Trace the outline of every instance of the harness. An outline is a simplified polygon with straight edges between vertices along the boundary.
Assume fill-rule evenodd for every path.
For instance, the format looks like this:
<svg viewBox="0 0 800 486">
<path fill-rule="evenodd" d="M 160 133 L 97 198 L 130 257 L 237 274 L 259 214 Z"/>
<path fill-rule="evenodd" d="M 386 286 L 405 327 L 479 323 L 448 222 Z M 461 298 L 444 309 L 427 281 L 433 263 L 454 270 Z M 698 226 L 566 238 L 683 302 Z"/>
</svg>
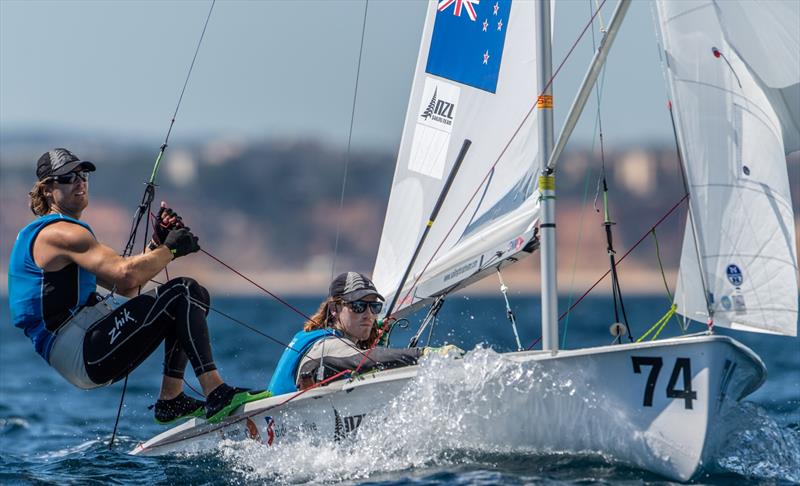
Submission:
<svg viewBox="0 0 800 486">
<path fill-rule="evenodd" d="M 59 214 L 50 214 L 38 218 L 26 226 L 19 232 L 9 260 L 8 285 L 11 322 L 30 338 L 38 354 L 49 362 L 49 355 L 57 331 L 63 322 L 86 304 L 89 298 L 96 290 L 96 276 L 75 264 L 67 265 L 64 269 L 54 272 L 46 272 L 35 263 L 32 253 L 34 242 L 40 231 L 50 224 L 63 221 L 80 225 L 94 235 L 89 225 L 79 220 Z"/>
</svg>

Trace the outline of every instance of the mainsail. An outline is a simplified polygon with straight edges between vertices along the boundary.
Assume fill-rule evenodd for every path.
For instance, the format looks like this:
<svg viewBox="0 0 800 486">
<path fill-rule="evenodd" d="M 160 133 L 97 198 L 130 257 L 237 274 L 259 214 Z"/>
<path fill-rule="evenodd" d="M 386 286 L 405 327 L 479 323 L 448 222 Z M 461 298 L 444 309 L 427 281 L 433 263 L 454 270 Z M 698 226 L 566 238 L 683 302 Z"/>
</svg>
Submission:
<svg viewBox="0 0 800 486">
<path fill-rule="evenodd" d="M 797 27 L 798 15 L 784 17 L 764 11 L 787 6 L 771 2 L 672 2 L 658 0 L 657 12 L 666 59 L 666 70 L 675 109 L 676 125 L 691 199 L 675 299 L 680 314 L 700 322 L 712 318 L 715 326 L 795 336 L 797 331 L 798 302 L 796 237 L 785 155 L 784 139 L 795 149 L 799 105 L 791 100 L 800 80 L 800 32 Z M 739 15 L 754 8 L 762 10 L 747 18 Z M 775 19 L 776 24 L 740 26 Z"/>
<path fill-rule="evenodd" d="M 383 231 L 373 276 L 377 287 L 391 300 L 410 261 L 432 209 L 465 139 L 472 143 L 404 288 L 397 309 L 425 301 L 432 296 L 457 287 L 478 274 L 521 252 L 532 239 L 539 208 L 534 181 L 541 161 L 537 157 L 536 115 L 530 109 L 536 101 L 537 75 L 534 2 L 502 0 L 492 2 L 431 0 L 429 6 Z"/>
</svg>

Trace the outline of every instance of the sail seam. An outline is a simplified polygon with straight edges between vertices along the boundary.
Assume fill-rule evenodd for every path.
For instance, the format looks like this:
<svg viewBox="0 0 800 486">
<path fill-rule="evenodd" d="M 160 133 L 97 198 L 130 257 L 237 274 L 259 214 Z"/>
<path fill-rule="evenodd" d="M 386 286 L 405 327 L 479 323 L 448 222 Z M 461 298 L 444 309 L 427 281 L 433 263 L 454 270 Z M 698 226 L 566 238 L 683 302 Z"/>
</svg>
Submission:
<svg viewBox="0 0 800 486">
<path fill-rule="evenodd" d="M 773 200 L 784 205 L 789 209 L 792 209 L 791 203 L 786 200 L 788 199 L 779 194 L 777 194 L 773 191 L 769 192 L 761 190 L 751 187 L 747 184 L 732 184 L 714 183 L 712 184 L 693 184 L 689 186 L 692 188 L 704 188 L 708 187 L 721 188 L 728 188 L 746 190 L 762 195 L 769 199 Z M 765 185 L 771 189 L 774 189 L 772 187 L 764 183 L 757 183 L 753 182 L 748 184 L 761 184 Z"/>
<path fill-rule="evenodd" d="M 764 254 L 755 254 L 733 253 L 726 253 L 728 254 L 723 254 L 703 255 L 702 258 L 705 259 L 715 258 L 734 257 L 747 257 L 758 258 L 761 260 L 769 260 L 787 264 L 796 269 L 798 268 L 796 264 L 790 260 L 788 260 L 776 257 L 763 255 Z"/>
<path fill-rule="evenodd" d="M 702 5 L 698 6 L 679 13 L 672 17 L 665 19 L 663 23 L 669 23 L 676 19 L 678 19 L 684 16 L 691 14 L 700 10 L 705 9 L 711 7 L 713 8 L 713 4 L 709 3 L 710 4 Z"/>
<path fill-rule="evenodd" d="M 675 76 L 675 82 L 701 86 L 714 89 L 734 96 L 748 102 L 747 104 L 750 105 L 755 104 L 751 99 L 734 90 L 724 87 L 705 82 L 682 78 Z M 770 118 L 768 113 L 756 105 L 755 108 L 758 108 L 759 112 L 765 117 Z M 736 101 L 733 101 L 734 104 L 738 104 Z M 739 104 L 743 109 L 744 107 Z"/>
</svg>

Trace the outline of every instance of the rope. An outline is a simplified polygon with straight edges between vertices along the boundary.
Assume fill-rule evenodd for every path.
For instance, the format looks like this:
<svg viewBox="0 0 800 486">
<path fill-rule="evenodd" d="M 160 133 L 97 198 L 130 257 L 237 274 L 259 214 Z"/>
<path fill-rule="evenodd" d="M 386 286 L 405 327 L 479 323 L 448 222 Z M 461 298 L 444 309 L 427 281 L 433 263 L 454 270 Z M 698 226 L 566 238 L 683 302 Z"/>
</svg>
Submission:
<svg viewBox="0 0 800 486">
<path fill-rule="evenodd" d="M 670 304 L 673 304 L 674 299 L 672 294 L 669 288 L 660 254 L 660 248 L 656 234 L 655 228 L 653 228 L 652 233 L 654 240 L 657 259 L 659 266 L 660 271 L 662 278 L 668 297 Z M 675 319 L 676 323 L 680 328 L 682 333 L 686 333 L 687 327 L 682 326 L 680 320 L 676 315 Z"/>
<path fill-rule="evenodd" d="M 584 27 L 579 35 L 557 68 L 553 73 L 548 81 L 535 101 L 509 139 L 465 205 L 423 268 L 417 275 L 413 283 L 404 297 L 400 302 L 406 302 L 414 290 L 422 277 L 451 234 L 455 227 L 480 191 L 509 147 L 521 130 L 536 107 L 539 99 L 545 94 L 552 84 L 554 80 L 569 58 L 592 23 L 607 0 L 603 0 L 588 23 Z M 403 289 L 397 289 L 398 293 Z"/>
<path fill-rule="evenodd" d="M 339 215 L 342 214 L 344 200 L 348 175 L 354 119 L 359 83 L 366 24 L 369 0 L 366 0 L 362 25 L 361 41 L 357 67 L 356 79 L 351 110 L 350 124 L 349 128 L 346 155 L 343 173 L 343 177 L 339 205 Z M 331 281 L 334 277 L 341 229 L 341 218 L 337 216 L 336 234 L 334 246 L 333 257 L 331 265 Z"/>
<path fill-rule="evenodd" d="M 660 249 L 656 233 L 656 229 L 652 228 L 651 232 L 654 240 L 657 259 L 659 266 L 660 271 L 667 295 L 670 302 L 673 302 L 673 297 L 669 288 L 666 278 L 665 273 L 660 254 Z"/>
<path fill-rule="evenodd" d="M 667 313 L 663 316 L 646 332 L 642 336 L 636 340 L 637 343 L 641 342 L 652 332 L 657 329 L 657 330 L 651 339 L 651 341 L 655 341 L 668 322 L 676 312 L 676 305 L 672 304 Z"/>
<path fill-rule="evenodd" d="M 256 283 L 240 272 L 206 251 L 201 249 L 200 251 L 210 257 L 249 282 L 295 312 L 302 316 L 308 321 L 312 321 L 312 319 L 283 299 Z M 249 324 L 211 306 L 207 306 L 200 301 L 191 297 L 188 298 L 195 303 L 202 304 L 210 310 L 215 312 L 235 323 L 243 326 L 279 345 L 296 352 L 293 348 L 281 341 L 261 331 Z M 363 351 L 349 343 L 341 337 L 333 335 L 333 336 L 361 354 L 365 354 Z M 159 285 L 163 285 L 163 282 L 152 280 L 151 281 Z"/>
<path fill-rule="evenodd" d="M 651 230 L 660 224 L 682 203 L 688 198 L 688 194 L 685 195 L 676 203 L 632 246 L 617 262 L 619 264 L 650 234 Z M 609 269 L 570 307 L 559 318 L 559 320 L 563 319 L 576 306 L 612 271 Z"/>
<path fill-rule="evenodd" d="M 207 251 L 200 248 L 200 251 L 245 280 L 264 292 L 308 321 L 312 320 L 311 318 L 285 300 L 257 283 L 245 275 L 224 262 Z"/>
<path fill-rule="evenodd" d="M 167 147 L 170 134 L 173 127 L 197 57 L 216 1 L 212 0 L 211 4 L 186 77 L 164 141 L 161 146 L 152 170 L 150 178 L 146 185 L 142 199 L 134 216 L 131 229 L 123 256 L 131 256 L 139 225 L 143 217 L 150 212 L 151 206 L 155 193 L 155 182 L 162 157 Z M 126 375 L 121 394 L 120 402 L 108 448 L 112 447 L 115 439 L 127 388 L 128 376 Z M 143 254 L 147 244 L 147 225 L 145 225 L 145 233 Z M 111 296 L 116 291 L 116 285 L 111 290 Z M 141 286 L 137 291 L 141 293 Z"/>
<path fill-rule="evenodd" d="M 585 214 L 585 208 L 588 197 L 589 182 L 591 179 L 592 171 L 590 167 L 585 176 L 584 185 L 583 198 L 579 226 L 579 231 L 575 247 L 575 255 L 573 261 L 567 304 L 571 306 L 574 293 L 574 285 L 577 267 L 577 263 L 583 232 L 583 226 Z M 593 138 L 591 148 L 591 153 L 593 153 L 596 146 L 597 139 L 598 125 L 600 121 L 600 109 L 606 70 L 606 65 L 604 64 L 602 70 L 600 81 L 596 88 L 597 110 L 595 120 L 595 125 L 593 131 Z M 569 323 L 569 315 L 564 322 L 561 348 L 565 350 L 566 346 Z M 602 15 L 599 14 L 600 32 L 604 34 L 605 30 Z M 594 31 L 592 29 L 592 54 L 596 51 L 596 43 Z M 592 0 L 588 2 L 590 16 L 592 12 Z M 598 4 L 597 0 L 594 0 L 596 5 Z"/>
<path fill-rule="evenodd" d="M 287 349 L 297 352 L 299 352 L 282 341 L 259 330 L 254 326 L 232 316 L 212 306 L 207 306 L 199 300 L 189 296 L 190 301 L 199 304 L 237 324 L 241 325 L 246 328 L 254 332 Z M 360 354 L 365 355 L 362 350 L 354 346 L 339 336 L 333 335 L 330 337 L 335 337 L 356 351 Z M 292 306 L 270 292 L 265 290 L 269 294 L 289 307 L 294 309 Z M 224 265 L 241 276 L 239 272 L 220 261 Z M 162 282 L 153 281 L 153 282 L 162 286 Z M 216 258 L 209 254 L 213 258 L 218 261 Z M 202 249 L 203 253 L 207 253 Z M 254 283 L 257 287 L 261 287 Z M 241 275 L 246 279 L 248 278 Z"/>
</svg>

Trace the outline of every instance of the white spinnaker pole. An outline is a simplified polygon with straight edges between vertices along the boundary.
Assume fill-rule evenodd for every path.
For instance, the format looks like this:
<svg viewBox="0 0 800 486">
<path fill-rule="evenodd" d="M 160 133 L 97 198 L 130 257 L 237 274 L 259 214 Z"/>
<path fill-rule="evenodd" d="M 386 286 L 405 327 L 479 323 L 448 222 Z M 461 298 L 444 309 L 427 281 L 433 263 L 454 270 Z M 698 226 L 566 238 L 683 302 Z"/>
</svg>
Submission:
<svg viewBox="0 0 800 486">
<path fill-rule="evenodd" d="M 550 83 L 552 72 L 551 21 L 551 0 L 538 0 L 537 5 L 537 56 L 539 64 L 537 89 L 541 94 L 536 104 L 539 111 L 538 142 L 543 169 L 539 179 L 539 188 L 541 195 L 542 219 L 540 225 L 541 257 L 541 293 L 543 350 L 558 351 L 556 257 L 555 216 L 555 182 L 553 171 L 547 167 L 554 144 L 552 83 Z"/>
</svg>

